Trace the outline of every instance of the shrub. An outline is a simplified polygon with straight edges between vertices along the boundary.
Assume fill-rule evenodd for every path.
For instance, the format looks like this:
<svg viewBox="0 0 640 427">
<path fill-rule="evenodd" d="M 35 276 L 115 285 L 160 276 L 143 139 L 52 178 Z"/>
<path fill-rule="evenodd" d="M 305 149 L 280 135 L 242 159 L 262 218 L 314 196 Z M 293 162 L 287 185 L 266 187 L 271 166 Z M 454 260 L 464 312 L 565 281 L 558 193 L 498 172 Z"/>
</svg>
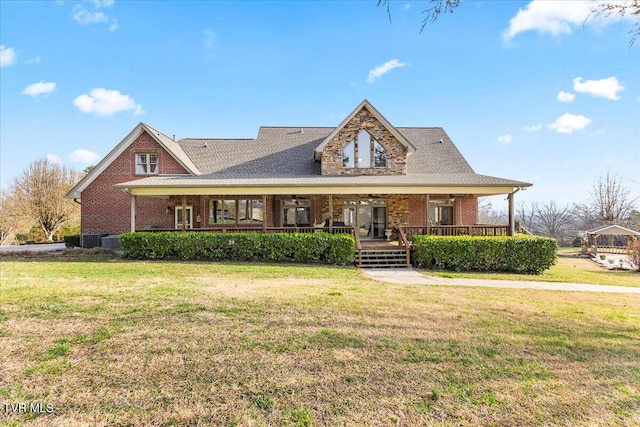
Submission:
<svg viewBox="0 0 640 427">
<path fill-rule="evenodd" d="M 77 235 L 65 235 L 63 238 L 65 245 L 66 248 L 69 248 L 80 247 L 80 235 L 75 234 Z"/>
<path fill-rule="evenodd" d="M 308 233 L 287 233 L 265 234 L 252 232 L 240 233 L 217 233 L 195 232 L 176 233 L 172 232 L 137 232 L 120 235 L 120 246 L 127 257 L 141 259 L 156 259 L 177 258 L 187 260 L 206 260 L 219 261 L 223 260 L 240 261 L 288 261 L 310 263 L 345 264 L 353 262 L 355 251 L 353 236 L 346 234 Z"/>
<path fill-rule="evenodd" d="M 416 236 L 412 237 L 414 260 L 419 267 L 458 271 L 467 270 L 517 272 L 515 273 L 539 274 L 555 264 L 558 245 L 554 239 L 518 235 L 514 237 L 428 236 Z"/>
</svg>

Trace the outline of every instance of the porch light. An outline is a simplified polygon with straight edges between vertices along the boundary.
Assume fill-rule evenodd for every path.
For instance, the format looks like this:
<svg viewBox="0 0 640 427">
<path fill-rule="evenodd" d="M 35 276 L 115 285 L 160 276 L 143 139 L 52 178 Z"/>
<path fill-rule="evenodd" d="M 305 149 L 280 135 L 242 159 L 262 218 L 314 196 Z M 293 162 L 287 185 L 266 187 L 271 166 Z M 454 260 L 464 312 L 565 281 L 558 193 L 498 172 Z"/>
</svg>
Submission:
<svg viewBox="0 0 640 427">
<path fill-rule="evenodd" d="M 196 217 L 196 222 L 199 223 L 201 222 L 201 216 L 198 214 Z"/>
<path fill-rule="evenodd" d="M 619 260 L 620 269 L 624 268 L 623 267 L 623 260 L 622 258 L 620 259 Z"/>
<path fill-rule="evenodd" d="M 167 206 L 165 210 L 166 215 L 167 214 L 171 214 L 171 207 L 169 206 Z"/>
</svg>

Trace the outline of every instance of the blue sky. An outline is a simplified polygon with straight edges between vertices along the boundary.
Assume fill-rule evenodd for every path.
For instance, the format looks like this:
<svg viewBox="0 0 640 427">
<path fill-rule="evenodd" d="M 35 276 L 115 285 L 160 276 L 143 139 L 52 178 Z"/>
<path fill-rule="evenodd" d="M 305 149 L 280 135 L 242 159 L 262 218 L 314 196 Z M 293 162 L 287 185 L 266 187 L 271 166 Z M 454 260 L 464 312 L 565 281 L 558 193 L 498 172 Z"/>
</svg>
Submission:
<svg viewBox="0 0 640 427">
<path fill-rule="evenodd" d="M 392 23 L 375 1 L 232 2 L 180 1 L 66 1 L 48 2 L 0 1 L 0 100 L 1 186 L 6 189 L 31 161 L 46 156 L 78 169 L 97 162 L 141 120 L 175 137 L 256 137 L 259 125 L 335 126 L 366 97 L 395 126 L 443 126 L 477 173 L 534 182 L 534 186 L 517 196 L 519 200 L 578 202 L 585 200 L 594 181 L 609 168 L 620 173 L 634 196 L 640 196 L 640 40 L 628 47 L 632 20 L 618 19 L 583 22 L 592 1 L 466 1 L 451 15 L 443 16 L 419 34 L 424 1 L 392 1 Z"/>
</svg>

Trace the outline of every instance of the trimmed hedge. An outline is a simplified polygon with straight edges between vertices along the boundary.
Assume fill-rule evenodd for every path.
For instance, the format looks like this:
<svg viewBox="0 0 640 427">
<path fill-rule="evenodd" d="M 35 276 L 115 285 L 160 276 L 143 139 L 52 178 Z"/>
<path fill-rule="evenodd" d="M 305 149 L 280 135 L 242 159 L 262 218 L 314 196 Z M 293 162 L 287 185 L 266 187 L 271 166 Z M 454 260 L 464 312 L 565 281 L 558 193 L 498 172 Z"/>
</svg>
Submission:
<svg viewBox="0 0 640 427">
<path fill-rule="evenodd" d="M 119 244 L 127 257 L 141 259 L 168 259 L 231 261 L 286 261 L 307 263 L 345 264 L 354 262 L 355 244 L 353 236 L 346 234 L 310 233 L 284 233 L 264 234 L 252 232 L 240 233 L 223 233 L 189 232 L 182 233 L 166 232 L 137 232 L 121 234 Z"/>
<path fill-rule="evenodd" d="M 555 239 L 520 235 L 513 237 L 429 236 L 416 236 L 412 238 L 414 260 L 419 267 L 458 271 L 468 270 L 485 271 L 496 271 L 532 274 L 539 274 L 556 263 L 558 245 Z"/>
<path fill-rule="evenodd" d="M 80 235 L 67 235 L 63 237 L 63 238 L 65 245 L 66 248 L 69 248 L 80 247 Z"/>
</svg>

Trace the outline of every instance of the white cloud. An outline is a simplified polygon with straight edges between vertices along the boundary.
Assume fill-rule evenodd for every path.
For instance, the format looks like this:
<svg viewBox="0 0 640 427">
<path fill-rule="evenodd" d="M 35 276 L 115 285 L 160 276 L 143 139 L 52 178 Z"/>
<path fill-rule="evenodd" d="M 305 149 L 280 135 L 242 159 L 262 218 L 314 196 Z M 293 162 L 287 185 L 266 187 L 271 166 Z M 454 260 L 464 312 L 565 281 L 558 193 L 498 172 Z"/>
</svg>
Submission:
<svg viewBox="0 0 640 427">
<path fill-rule="evenodd" d="M 60 164 L 62 164 L 62 160 L 59 156 L 52 154 L 47 154 L 46 156 L 46 160 L 51 163 Z"/>
<path fill-rule="evenodd" d="M 74 9 L 73 19 L 82 25 L 87 25 L 106 22 L 109 22 L 109 18 L 102 12 L 94 11 L 88 11 L 81 6 L 82 5 L 77 5 Z"/>
<path fill-rule="evenodd" d="M 73 19 L 80 24 L 82 25 L 103 24 L 101 23 L 109 24 L 109 31 L 116 31 L 119 27 L 117 19 L 109 17 L 108 15 L 103 12 L 98 10 L 102 7 L 111 7 L 115 1 L 104 1 L 96 0 L 91 2 L 94 4 L 95 10 L 86 10 L 83 5 L 76 5 L 73 10 Z"/>
<path fill-rule="evenodd" d="M 593 3 L 589 1 L 555 1 L 533 0 L 523 9 L 519 9 L 518 13 L 510 20 L 508 29 L 503 32 L 503 40 L 508 41 L 512 39 L 518 34 L 526 31 L 535 30 L 555 36 L 562 34 L 571 34 L 573 25 L 581 24 L 589 16 Z"/>
<path fill-rule="evenodd" d="M 6 67 L 12 65 L 17 61 L 17 57 L 14 49 L 5 47 L 4 45 L 0 45 L 0 67 Z"/>
<path fill-rule="evenodd" d="M 504 134 L 506 135 L 497 136 L 499 137 L 497 138 L 498 142 L 504 145 L 510 144 L 512 140 L 512 135 L 508 134 Z"/>
<path fill-rule="evenodd" d="M 575 94 L 568 92 L 560 91 L 557 96 L 557 100 L 561 102 L 568 103 L 573 102 L 575 98 Z"/>
<path fill-rule="evenodd" d="M 25 88 L 22 92 L 23 94 L 35 97 L 42 94 L 47 94 L 51 93 L 56 90 L 56 82 L 40 82 L 31 84 Z"/>
<path fill-rule="evenodd" d="M 26 63 L 30 65 L 35 64 L 37 65 L 40 64 L 41 61 L 41 57 L 39 55 L 34 58 L 26 61 Z"/>
<path fill-rule="evenodd" d="M 407 4 L 403 4 L 405 5 L 403 6 L 405 10 L 407 10 L 411 8 L 411 4 L 409 3 L 405 3 Z"/>
<path fill-rule="evenodd" d="M 397 59 L 392 59 L 381 65 L 371 70 L 368 75 L 367 83 L 372 83 L 378 78 L 379 78 L 393 69 L 398 68 L 404 67 L 409 64 L 405 62 L 401 62 Z"/>
<path fill-rule="evenodd" d="M 621 97 L 617 93 L 625 89 L 618 81 L 616 77 L 611 77 L 599 80 L 584 80 L 580 77 L 577 78 L 573 79 L 574 89 L 577 92 L 590 94 L 595 97 L 603 97 L 612 100 L 617 100 Z"/>
<path fill-rule="evenodd" d="M 94 163 L 100 159 L 100 155 L 96 153 L 86 149 L 79 149 L 74 151 L 69 155 L 69 159 L 71 162 L 82 163 Z"/>
<path fill-rule="evenodd" d="M 591 119 L 588 118 L 582 115 L 577 115 L 566 113 L 561 116 L 557 118 L 555 122 L 548 125 L 549 129 L 555 130 L 558 133 L 569 134 L 575 131 L 584 129 L 591 123 Z"/>
<path fill-rule="evenodd" d="M 123 95 L 117 90 L 108 90 L 104 88 L 94 88 L 88 95 L 84 94 L 77 97 L 73 102 L 76 107 L 81 111 L 85 113 L 94 113 L 100 116 L 112 116 L 117 113 L 123 111 L 132 111 L 135 115 L 144 113 L 140 104 L 136 104 L 134 99 L 128 95 Z"/>
<path fill-rule="evenodd" d="M 632 13 L 622 17 L 615 13 L 608 16 L 594 17 L 591 12 L 597 5 L 605 2 L 601 0 L 579 0 L 565 1 L 533 0 L 523 9 L 519 9 L 518 13 L 510 19 L 509 28 L 503 31 L 502 37 L 505 42 L 512 40 L 517 34 L 528 31 L 537 31 L 555 36 L 572 33 L 573 29 L 588 24 L 605 25 L 623 19 L 634 19 Z"/>
<path fill-rule="evenodd" d="M 93 3 L 96 8 L 105 7 L 107 8 L 113 6 L 113 5 L 115 2 L 115 0 L 88 0 L 92 3 Z"/>
<path fill-rule="evenodd" d="M 537 123 L 539 124 L 531 125 L 525 125 L 524 127 L 524 131 L 527 132 L 536 132 L 541 130 L 543 126 L 543 123 Z"/>
<path fill-rule="evenodd" d="M 216 40 L 216 35 L 213 31 L 206 29 L 203 32 L 205 39 L 205 47 L 209 49 L 213 47 Z"/>
</svg>

